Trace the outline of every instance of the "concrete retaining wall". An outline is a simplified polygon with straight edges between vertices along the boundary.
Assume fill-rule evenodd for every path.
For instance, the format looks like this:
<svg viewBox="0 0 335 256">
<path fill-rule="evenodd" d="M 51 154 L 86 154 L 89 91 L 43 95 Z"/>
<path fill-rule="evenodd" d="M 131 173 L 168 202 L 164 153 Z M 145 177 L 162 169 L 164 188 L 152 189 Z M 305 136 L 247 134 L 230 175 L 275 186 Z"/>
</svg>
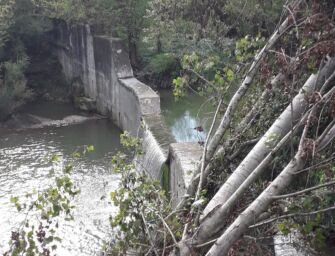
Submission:
<svg viewBox="0 0 335 256">
<path fill-rule="evenodd" d="M 57 53 L 65 75 L 70 82 L 76 80 L 81 81 L 85 95 L 95 101 L 99 113 L 109 116 L 120 129 L 141 137 L 144 154 L 136 160 L 140 163 L 138 167 L 146 171 L 153 179 L 161 179 L 161 166 L 168 162 L 170 169 L 170 188 L 172 207 L 176 206 L 185 194 L 189 185 L 194 172 L 199 166 L 203 148 L 197 143 L 176 143 L 160 114 L 160 98 L 152 89 L 135 78 L 130 63 L 128 55 L 123 46 L 123 42 L 119 39 L 103 36 L 94 35 L 88 25 L 70 27 L 62 22 L 58 27 L 57 40 Z M 299 252 L 282 236 L 278 234 L 275 238 L 275 247 L 276 255 L 306 255 Z"/>
<path fill-rule="evenodd" d="M 93 35 L 89 26 L 79 26 L 69 27 L 67 24 L 63 23 L 58 26 L 58 32 L 57 45 L 59 46 L 57 52 L 65 74 L 69 82 L 77 80 L 81 81 L 85 95 L 86 96 L 96 101 L 98 112 L 111 117 L 116 125 L 122 129 L 130 132 L 134 135 L 138 134 L 142 115 L 156 115 L 160 114 L 160 98 L 153 90 L 133 77 L 133 72 L 129 60 L 128 53 L 124 50 L 122 40 L 104 36 L 97 36 Z"/>
<path fill-rule="evenodd" d="M 202 147 L 198 143 L 194 142 L 189 142 L 185 143 L 174 143 L 170 145 L 170 157 L 169 155 L 170 163 L 170 184 L 171 198 L 172 206 L 176 207 L 182 198 L 186 193 L 192 177 L 199 165 L 202 154 Z"/>
<path fill-rule="evenodd" d="M 120 129 L 141 137 L 144 155 L 137 159 L 140 163 L 139 167 L 155 179 L 161 179 L 161 166 L 167 162 L 170 154 L 170 188 L 172 197 L 175 205 L 183 194 L 187 185 L 187 174 L 196 168 L 196 160 L 198 160 L 201 149 L 199 145 L 192 143 L 187 145 L 175 143 L 170 147 L 175 141 L 160 114 L 160 98 L 152 89 L 135 78 L 130 63 L 128 53 L 124 49 L 122 40 L 104 36 L 94 35 L 88 25 L 71 27 L 64 23 L 60 23 L 57 27 L 57 53 L 65 75 L 69 81 L 80 81 L 85 95 L 95 101 L 99 113 L 109 116 Z M 172 148 L 172 153 L 168 152 Z"/>
</svg>

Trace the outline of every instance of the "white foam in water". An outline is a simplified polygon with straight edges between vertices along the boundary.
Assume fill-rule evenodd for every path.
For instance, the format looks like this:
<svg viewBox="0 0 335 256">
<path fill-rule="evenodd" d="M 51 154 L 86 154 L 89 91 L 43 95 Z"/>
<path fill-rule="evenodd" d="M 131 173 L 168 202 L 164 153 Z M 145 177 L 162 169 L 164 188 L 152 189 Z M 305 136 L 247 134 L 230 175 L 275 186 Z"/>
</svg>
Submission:
<svg viewBox="0 0 335 256">
<path fill-rule="evenodd" d="M 167 156 L 165 156 L 160 146 L 150 130 L 146 129 L 144 132 L 142 144 L 142 149 L 144 153 L 144 155 L 139 157 L 139 159 L 137 159 L 137 169 L 142 170 L 143 170 L 148 173 L 150 177 L 160 180 L 161 179 L 160 175 L 161 175 L 160 171 L 162 166 L 166 161 Z"/>
</svg>

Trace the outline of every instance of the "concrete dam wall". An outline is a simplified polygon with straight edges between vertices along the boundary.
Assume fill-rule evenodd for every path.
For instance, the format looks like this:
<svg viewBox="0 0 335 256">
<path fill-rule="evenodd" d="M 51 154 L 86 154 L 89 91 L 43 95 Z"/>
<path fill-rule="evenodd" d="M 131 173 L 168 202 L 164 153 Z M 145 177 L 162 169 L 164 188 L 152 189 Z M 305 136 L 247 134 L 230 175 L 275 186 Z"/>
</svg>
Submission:
<svg viewBox="0 0 335 256">
<path fill-rule="evenodd" d="M 70 27 L 63 23 L 59 26 L 57 44 L 59 45 L 57 53 L 67 79 L 70 81 L 77 80 L 81 81 L 85 95 L 95 101 L 98 112 L 104 115 L 111 117 L 114 123 L 122 129 L 130 132 L 134 135 L 138 134 L 142 115 L 160 115 L 160 100 L 158 95 L 150 88 L 133 77 L 133 72 L 129 62 L 128 53 L 123 49 L 123 45 L 121 40 L 103 36 L 96 36 L 92 34 L 89 26 L 80 26 Z"/>
<path fill-rule="evenodd" d="M 161 172 L 163 164 L 169 164 L 169 187 L 172 205 L 174 208 L 185 194 L 194 172 L 198 168 L 203 149 L 197 142 L 183 143 L 176 143 L 160 114 L 160 98 L 150 87 L 142 83 L 134 77 L 127 52 L 124 48 L 123 42 L 119 39 L 94 34 L 89 26 L 75 26 L 71 27 L 62 22 L 58 26 L 57 41 L 57 53 L 65 75 L 69 82 L 79 80 L 85 95 L 96 103 L 97 112 L 110 117 L 119 128 L 141 138 L 144 155 L 137 159 L 138 167 L 146 171 L 153 179 L 161 179 Z M 297 237 L 292 240 L 287 241 L 285 237 L 279 234 L 274 237 L 276 255 L 300 255 L 293 246 L 293 242 L 300 243 Z"/>
<path fill-rule="evenodd" d="M 119 128 L 141 138 L 144 155 L 137 159 L 140 164 L 140 168 L 150 174 L 151 178 L 161 179 L 161 169 L 163 164 L 168 163 L 170 167 L 170 188 L 173 205 L 177 203 L 184 194 L 191 173 L 197 168 L 201 153 L 201 147 L 196 143 L 183 144 L 183 149 L 192 151 L 192 160 L 185 158 L 184 150 L 169 150 L 179 148 L 160 114 L 160 98 L 152 89 L 135 78 L 130 63 L 128 53 L 124 48 L 123 40 L 105 36 L 95 35 L 89 26 L 70 26 L 64 23 L 59 23 L 57 31 L 57 53 L 65 75 L 69 82 L 79 80 L 85 95 L 95 102 L 97 111 L 102 114 L 110 117 Z M 175 146 L 170 147 L 173 142 Z"/>
</svg>

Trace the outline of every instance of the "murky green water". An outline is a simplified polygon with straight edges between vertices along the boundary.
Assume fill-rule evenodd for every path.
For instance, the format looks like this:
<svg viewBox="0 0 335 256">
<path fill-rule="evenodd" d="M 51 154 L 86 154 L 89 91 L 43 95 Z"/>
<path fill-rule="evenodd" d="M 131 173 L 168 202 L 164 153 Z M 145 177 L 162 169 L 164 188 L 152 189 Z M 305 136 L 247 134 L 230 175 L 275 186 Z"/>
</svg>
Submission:
<svg viewBox="0 0 335 256">
<path fill-rule="evenodd" d="M 213 115 L 214 109 L 210 102 L 204 98 L 197 95 L 191 93 L 186 97 L 178 101 L 177 102 L 170 90 L 162 90 L 159 92 L 161 99 L 161 104 L 162 114 L 166 120 L 166 124 L 170 127 L 173 135 L 178 142 L 203 141 L 205 138 L 211 124 Z M 203 132 L 199 132 L 195 127 L 201 126 L 204 130 Z"/>
<path fill-rule="evenodd" d="M 109 120 L 93 120 L 77 125 L 64 127 L 27 130 L 23 131 L 0 130 L 0 255 L 4 251 L 10 236 L 11 229 L 19 224 L 21 216 L 9 201 L 11 195 L 22 196 L 34 189 L 41 190 L 45 188 L 55 180 L 49 173 L 54 166 L 48 162 L 52 154 L 58 154 L 64 159 L 71 160 L 73 152 L 87 145 L 95 145 L 95 151 L 84 157 L 75 160 L 74 170 L 72 174 L 72 178 L 82 191 L 74 201 L 75 209 L 74 213 L 75 221 L 60 223 L 60 235 L 63 239 L 56 255 L 97 255 L 102 245 L 104 239 L 108 239 L 109 226 L 108 219 L 110 214 L 117 210 L 107 202 L 109 193 L 117 188 L 118 182 L 118 176 L 112 173 L 110 162 L 111 156 L 120 146 L 119 137 L 120 131 Z M 30 113 L 49 118 L 62 118 L 66 115 L 76 113 L 69 104 L 58 104 L 47 102 L 40 102 L 24 108 Z"/>
</svg>

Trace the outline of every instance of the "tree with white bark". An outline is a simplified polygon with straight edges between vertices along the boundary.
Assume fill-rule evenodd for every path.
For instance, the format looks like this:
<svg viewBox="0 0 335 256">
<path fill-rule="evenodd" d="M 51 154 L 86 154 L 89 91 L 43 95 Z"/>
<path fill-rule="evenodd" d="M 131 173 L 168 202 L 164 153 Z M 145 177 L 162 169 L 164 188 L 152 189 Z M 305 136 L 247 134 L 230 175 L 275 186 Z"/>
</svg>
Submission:
<svg viewBox="0 0 335 256">
<path fill-rule="evenodd" d="M 231 99 L 224 112 L 217 130 L 209 140 L 208 146 L 204 150 L 206 157 L 203 157 L 201 166 L 195 174 L 184 200 L 178 206 L 179 210 L 185 208 L 199 187 L 206 188 L 205 183 L 215 166 L 214 162 L 219 156 L 230 157 L 227 153 L 232 142 L 240 137 L 254 122 L 253 118 L 264 110 L 265 100 L 269 91 L 268 86 L 260 96 L 257 102 L 232 133 L 230 128 L 240 106 L 241 101 L 248 95 L 248 90 L 254 85 L 254 81 L 262 70 L 263 61 L 270 58 L 273 53 L 278 59 L 277 75 L 270 84 L 271 91 L 274 86 L 287 86 L 289 99 L 286 103 L 286 107 L 280 115 L 274 119 L 273 124 L 261 135 L 256 144 L 241 160 L 234 170 L 223 183 L 201 212 L 200 222 L 195 216 L 186 226 L 183 238 L 179 244 L 180 255 L 196 255 L 200 248 L 206 248 L 199 254 L 214 255 L 227 255 L 238 239 L 248 232 L 250 226 L 257 227 L 256 220 L 269 209 L 275 198 L 287 189 L 295 176 L 303 167 L 316 161 L 318 154 L 331 145 L 334 138 L 334 122 L 331 116 L 325 116 L 324 109 L 331 108 L 334 96 L 335 61 L 333 57 L 335 52 L 334 35 L 334 17 L 327 11 L 322 12 L 322 6 L 315 3 L 310 6 L 302 1 L 295 1 L 290 5 L 285 6 L 287 18 L 279 25 L 265 45 L 255 57 L 241 84 Z M 276 157 L 280 157 L 279 152 L 284 150 L 290 153 L 285 159 L 288 163 L 269 184 L 259 196 L 252 199 L 251 203 L 244 205 L 245 211 L 236 211 L 236 206 L 240 203 L 264 172 L 269 169 Z M 314 69 L 309 77 L 304 74 L 299 74 L 299 70 L 303 69 L 301 63 L 306 62 L 312 55 L 319 60 L 314 63 Z M 323 20 L 324 24 L 328 23 L 329 29 L 322 32 L 321 36 L 316 35 L 321 29 L 313 24 L 315 15 L 324 15 Z M 296 44 L 296 49 L 288 54 L 284 45 L 280 46 L 285 37 L 292 37 Z M 306 47 L 301 42 L 306 39 L 306 35 L 314 39 L 314 43 Z M 306 16 L 302 14 L 308 8 L 313 8 L 314 16 Z M 308 136 L 312 131 L 314 135 L 312 140 Z M 332 167 L 333 161 L 328 161 L 328 166 Z M 333 206 L 329 208 L 325 212 L 334 210 Z M 295 154 L 295 147 L 299 147 Z M 299 137 L 300 143 L 296 142 Z M 312 31 L 307 32 L 313 27 Z"/>
<path fill-rule="evenodd" d="M 157 240 L 159 231 L 146 228 L 150 224 L 146 215 L 142 215 L 148 245 L 143 246 L 144 254 L 167 255 L 240 255 L 239 251 L 244 250 L 244 255 L 268 255 L 270 246 L 263 243 L 264 238 L 270 238 L 278 232 L 286 234 L 293 230 L 302 233 L 306 242 L 319 249 L 325 244 L 330 231 L 335 229 L 332 213 L 335 209 L 335 169 L 334 165 L 335 111 L 335 2 L 328 0 L 322 2 L 295 0 L 285 2 L 280 20 L 268 40 L 261 36 L 247 36 L 237 41 L 235 50 L 225 67 L 221 67 L 212 59 L 208 62 L 201 60 L 202 54 L 193 53 L 185 56 L 182 62 L 184 70 L 180 78 L 175 79 L 174 84 L 179 96 L 183 94 L 183 86 L 200 81 L 210 97 L 216 100 L 217 106 L 210 130 L 203 144 L 203 152 L 201 162 L 194 174 L 186 193 L 175 210 L 167 216 L 160 215 L 159 220 L 178 219 L 181 225 L 169 225 L 168 221 L 163 223 L 165 232 L 163 237 L 172 237 L 169 243 Z M 218 67 L 214 72 L 208 72 L 214 66 Z M 226 96 L 231 93 L 228 102 Z"/>
</svg>

